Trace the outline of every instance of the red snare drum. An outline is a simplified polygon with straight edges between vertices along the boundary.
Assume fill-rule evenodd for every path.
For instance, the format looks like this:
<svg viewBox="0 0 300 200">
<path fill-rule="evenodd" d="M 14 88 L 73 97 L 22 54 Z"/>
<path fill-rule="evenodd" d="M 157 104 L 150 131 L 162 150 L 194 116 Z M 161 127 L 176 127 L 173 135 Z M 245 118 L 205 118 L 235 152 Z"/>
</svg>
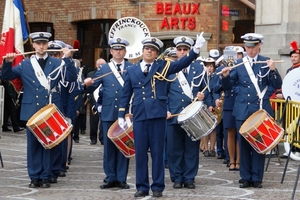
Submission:
<svg viewBox="0 0 300 200">
<path fill-rule="evenodd" d="M 53 104 L 48 104 L 48 105 L 44 107 L 41 109 L 30 118 L 26 125 L 35 136 L 45 149 L 50 149 L 54 147 L 64 140 L 69 134 L 71 132 L 72 128 L 72 124 L 66 120 L 66 119 L 56 106 Z"/>
<path fill-rule="evenodd" d="M 258 153 L 263 154 L 267 153 L 269 151 L 275 147 L 280 141 L 284 134 L 284 132 L 283 128 L 276 124 L 275 120 L 264 110 L 259 110 L 254 113 L 244 122 L 239 131 L 242 135 L 251 145 Z"/>
<path fill-rule="evenodd" d="M 124 117 L 126 121 L 129 126 L 126 130 L 124 130 L 118 126 L 118 120 L 114 122 L 111 126 L 108 131 L 108 137 L 116 146 L 122 153 L 125 157 L 130 158 L 135 156 L 134 141 L 134 136 L 132 122 L 132 114 L 128 114 Z"/>
</svg>

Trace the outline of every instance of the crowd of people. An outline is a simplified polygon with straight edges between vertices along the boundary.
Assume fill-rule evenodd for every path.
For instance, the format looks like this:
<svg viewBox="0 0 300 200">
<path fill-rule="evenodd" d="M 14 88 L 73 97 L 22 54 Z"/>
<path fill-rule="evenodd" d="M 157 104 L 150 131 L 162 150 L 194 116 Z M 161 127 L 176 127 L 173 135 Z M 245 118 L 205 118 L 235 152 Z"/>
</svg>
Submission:
<svg viewBox="0 0 300 200">
<path fill-rule="evenodd" d="M 59 40 L 49 41 L 51 34 L 46 32 L 38 32 L 30 34 L 36 53 L 23 61 L 16 67 L 11 66 L 16 55 L 12 53 L 7 54 L 2 66 L 2 79 L 7 81 L 20 77 L 23 83 L 23 96 L 21 104 L 20 120 L 27 121 L 46 104 L 54 103 L 73 126 L 71 134 L 53 148 L 45 149 L 31 129 L 27 128 L 27 166 L 30 179 L 29 188 L 48 188 L 53 183 L 57 183 L 57 178 L 65 176 L 71 160 L 73 142 L 78 143 L 80 133 L 85 134 L 84 122 L 87 111 L 86 103 L 90 101 L 90 145 L 96 145 L 98 140 L 104 146 L 103 167 L 105 175 L 101 189 L 115 188 L 128 189 L 127 177 L 130 161 L 108 137 L 110 128 L 116 121 L 119 127 L 125 131 L 130 126 L 125 114 L 132 113 L 136 170 L 136 192 L 133 197 L 148 197 L 150 189 L 155 197 L 162 197 L 165 186 L 165 169 L 167 165 L 174 189 L 196 189 L 195 178 L 198 172 L 200 151 L 206 157 L 216 157 L 223 160 L 230 171 L 240 171 L 240 188 L 254 187 L 261 188 L 263 180 L 265 155 L 257 152 L 239 132 L 240 128 L 250 115 L 259 110 L 263 109 L 272 116 L 273 111 L 269 100 L 274 91 L 281 88 L 282 79 L 275 67 L 274 61 L 259 54 L 263 39 L 261 34 L 249 33 L 242 36 L 244 47 L 236 46 L 229 46 L 224 49 L 231 52 L 230 56 L 221 54 L 217 49 L 211 49 L 207 58 L 199 56 L 201 49 L 206 42 L 202 33 L 196 35 L 196 41 L 187 36 L 176 37 L 173 41 L 174 47 L 169 48 L 165 56 L 157 59 L 164 44 L 159 38 L 151 37 L 142 40 L 143 47 L 141 60 L 134 64 L 125 59 L 126 51 L 129 41 L 118 36 L 108 41 L 112 58 L 107 62 L 101 58 L 96 61 L 94 70 L 84 77 L 82 72 L 81 61 L 73 55 L 73 47 Z M 213 128 L 199 140 L 191 137 L 191 133 L 178 122 L 178 116 L 196 101 L 201 101 L 209 113 L 217 117 Z M 148 153 L 152 160 L 151 171 L 152 182 L 149 182 Z M 292 61 L 296 60 L 294 54 L 300 55 L 299 50 L 291 52 Z M 217 110 L 221 110 L 221 116 L 216 116 Z M 232 69 L 232 65 L 241 65 Z M 282 98 L 278 93 L 278 98 Z"/>
</svg>

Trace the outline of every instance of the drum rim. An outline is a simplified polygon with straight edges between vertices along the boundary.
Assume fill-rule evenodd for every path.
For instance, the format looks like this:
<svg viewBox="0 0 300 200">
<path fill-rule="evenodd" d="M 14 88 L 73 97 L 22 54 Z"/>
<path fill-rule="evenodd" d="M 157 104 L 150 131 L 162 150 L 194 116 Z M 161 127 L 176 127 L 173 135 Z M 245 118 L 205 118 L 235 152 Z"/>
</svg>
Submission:
<svg viewBox="0 0 300 200">
<path fill-rule="evenodd" d="M 263 109 L 261 109 L 255 112 L 246 119 L 246 120 L 242 125 L 239 130 L 240 134 L 244 135 L 250 132 L 251 133 L 258 127 L 256 126 L 250 127 L 246 130 L 243 129 L 246 129 L 246 125 L 249 125 L 246 122 L 251 119 L 254 119 L 255 118 L 257 122 L 261 122 L 260 125 L 264 120 L 267 115 L 269 118 L 273 118 Z M 257 114 L 260 114 L 258 113 L 262 113 L 262 114 L 258 121 L 257 119 Z"/>
</svg>

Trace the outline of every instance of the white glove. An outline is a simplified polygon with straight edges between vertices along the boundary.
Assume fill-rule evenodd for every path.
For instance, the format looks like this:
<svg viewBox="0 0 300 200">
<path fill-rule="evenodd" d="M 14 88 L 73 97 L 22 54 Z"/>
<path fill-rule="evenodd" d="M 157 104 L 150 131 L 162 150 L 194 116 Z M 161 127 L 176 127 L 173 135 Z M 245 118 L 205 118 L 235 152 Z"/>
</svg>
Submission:
<svg viewBox="0 0 300 200">
<path fill-rule="evenodd" d="M 125 130 L 126 124 L 126 120 L 125 122 L 124 118 L 118 118 L 118 123 L 119 127 L 123 129 L 124 130 Z"/>
<path fill-rule="evenodd" d="M 206 41 L 203 36 L 204 32 L 201 32 L 201 34 L 198 34 L 196 35 L 197 39 L 196 37 L 196 42 L 194 46 L 194 50 L 196 54 L 197 53 L 196 51 L 200 52 L 201 47 L 202 48 Z"/>
<path fill-rule="evenodd" d="M 98 113 L 101 113 L 102 109 L 102 108 L 101 104 L 100 107 L 99 105 L 97 109 Z"/>
</svg>

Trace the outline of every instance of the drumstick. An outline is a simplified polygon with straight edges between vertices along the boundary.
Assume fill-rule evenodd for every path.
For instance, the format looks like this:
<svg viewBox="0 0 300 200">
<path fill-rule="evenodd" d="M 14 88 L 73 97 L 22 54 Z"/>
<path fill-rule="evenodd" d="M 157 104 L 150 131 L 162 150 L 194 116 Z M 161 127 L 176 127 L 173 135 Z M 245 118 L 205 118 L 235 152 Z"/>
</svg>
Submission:
<svg viewBox="0 0 300 200">
<path fill-rule="evenodd" d="M 104 77 L 113 73 L 112 71 L 107 73 L 92 79 L 94 81 Z M 126 70 L 122 70 L 124 71 L 117 71 L 120 72 L 126 72 Z M 82 85 L 85 85 L 85 83 L 82 83 Z"/>
<path fill-rule="evenodd" d="M 251 61 L 247 61 L 240 63 L 229 68 L 231 69 L 235 68 L 245 63 L 245 62 L 249 62 Z M 285 61 L 283 60 L 279 60 L 275 61 L 272 62 L 276 63 L 282 63 Z M 265 63 L 268 61 L 254 61 L 256 62 L 251 62 L 254 63 Z M 223 72 L 221 71 L 216 74 L 219 75 Z"/>
<path fill-rule="evenodd" d="M 38 51 L 30 51 L 32 52 L 27 52 L 15 54 L 15 56 L 27 55 L 28 54 L 36 53 Z M 8 57 L 6 56 L 1 57 L 4 59 Z"/>
<path fill-rule="evenodd" d="M 64 50 L 61 49 L 49 49 L 45 50 L 45 52 L 60 52 Z M 70 51 L 79 51 L 79 49 L 70 49 Z"/>
</svg>

